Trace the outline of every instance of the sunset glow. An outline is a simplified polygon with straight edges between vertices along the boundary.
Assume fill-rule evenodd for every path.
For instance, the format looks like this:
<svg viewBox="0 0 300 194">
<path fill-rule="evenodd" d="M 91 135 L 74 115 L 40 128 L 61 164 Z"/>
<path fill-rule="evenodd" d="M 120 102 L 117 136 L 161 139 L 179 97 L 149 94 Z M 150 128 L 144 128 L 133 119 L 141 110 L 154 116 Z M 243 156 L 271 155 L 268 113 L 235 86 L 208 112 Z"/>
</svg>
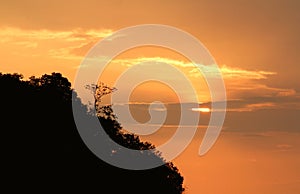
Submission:
<svg viewBox="0 0 300 194">
<path fill-rule="evenodd" d="M 89 51 L 100 41 L 121 29 L 142 24 L 160 24 L 172 26 L 191 34 L 195 39 L 203 44 L 214 58 L 222 76 L 226 90 L 227 101 L 226 118 L 219 138 L 208 153 L 200 157 L 198 151 L 209 123 L 213 122 L 211 114 L 223 112 L 212 106 L 212 98 L 219 95 L 218 91 L 211 92 L 205 75 L 215 78 L 210 65 L 196 64 L 181 53 L 171 48 L 166 48 L 153 45 L 147 45 L 129 49 L 116 55 L 107 65 L 97 80 L 114 87 L 119 77 L 134 67 L 148 65 L 146 75 L 160 75 L 177 86 L 183 88 L 184 97 L 180 97 L 170 85 L 154 80 L 138 84 L 134 89 L 128 87 L 117 90 L 112 94 L 117 94 L 133 89 L 127 102 L 119 102 L 118 107 L 129 105 L 131 114 L 141 125 L 151 120 L 151 113 L 167 113 L 166 119 L 162 124 L 154 122 L 148 125 L 159 127 L 152 135 L 141 135 L 141 139 L 160 146 L 172 138 L 178 128 L 183 110 L 188 114 L 200 116 L 197 125 L 192 126 L 187 123 L 181 124 L 185 132 L 196 126 L 197 131 L 190 145 L 173 161 L 184 178 L 185 194 L 300 194 L 300 83 L 299 79 L 300 67 L 300 24 L 300 1 L 285 0 L 223 1 L 184 0 L 146 1 L 135 0 L 129 1 L 115 0 L 107 1 L 99 0 L 73 1 L 59 0 L 47 1 L 30 0 L 20 1 L 12 0 L 0 2 L 0 73 L 21 73 L 26 81 L 29 77 L 58 72 L 69 79 L 73 88 L 80 65 Z M 163 67 L 153 68 L 152 63 L 165 63 L 179 71 L 195 90 L 196 96 L 192 96 L 191 92 L 187 90 L 179 77 L 166 73 Z M 113 104 L 110 94 L 103 99 L 102 103 Z M 134 74 L 124 85 L 136 80 L 142 75 Z M 149 108 L 153 102 L 161 102 L 163 106 Z M 109 38 L 123 40 L 125 35 Z M 190 102 L 197 97 L 197 105 Z M 188 47 L 183 40 L 179 44 Z M 179 105 L 185 105 L 189 108 L 184 109 Z M 216 100 L 216 106 L 223 102 Z M 82 85 L 82 91 L 87 89 Z M 134 188 L 134 182 L 130 187 Z"/>
</svg>

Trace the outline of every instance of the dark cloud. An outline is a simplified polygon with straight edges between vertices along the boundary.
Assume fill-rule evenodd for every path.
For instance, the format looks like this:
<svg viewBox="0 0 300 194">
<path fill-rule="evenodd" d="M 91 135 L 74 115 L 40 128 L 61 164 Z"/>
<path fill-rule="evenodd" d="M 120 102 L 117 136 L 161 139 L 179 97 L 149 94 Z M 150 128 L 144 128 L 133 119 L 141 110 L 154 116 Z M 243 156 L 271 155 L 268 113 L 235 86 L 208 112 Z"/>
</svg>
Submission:
<svg viewBox="0 0 300 194">
<path fill-rule="evenodd" d="M 300 113 L 300 109 L 284 108 L 274 108 L 270 109 L 261 107 L 260 109 L 255 109 L 251 111 L 244 111 L 243 107 L 247 106 L 245 101 L 229 101 L 228 104 L 229 108 L 235 111 L 227 111 L 224 126 L 224 131 L 241 132 L 247 134 L 261 134 L 258 136 L 266 136 L 265 133 L 270 131 L 291 132 L 300 132 L 300 121 L 299 117 Z M 181 110 L 179 104 L 173 103 L 175 104 L 166 104 L 167 111 L 168 115 L 164 124 L 167 125 L 178 125 L 180 120 L 181 111 L 183 111 L 187 114 L 196 114 L 189 109 Z M 130 106 L 132 115 L 137 121 L 142 123 L 146 122 L 150 119 L 149 108 L 149 104 L 131 104 Z M 200 113 L 200 118 L 199 125 L 208 125 L 210 117 L 210 113 Z M 247 102 L 250 103 L 261 102 L 260 98 Z M 209 103 L 199 106 L 202 107 L 210 107 Z"/>
</svg>

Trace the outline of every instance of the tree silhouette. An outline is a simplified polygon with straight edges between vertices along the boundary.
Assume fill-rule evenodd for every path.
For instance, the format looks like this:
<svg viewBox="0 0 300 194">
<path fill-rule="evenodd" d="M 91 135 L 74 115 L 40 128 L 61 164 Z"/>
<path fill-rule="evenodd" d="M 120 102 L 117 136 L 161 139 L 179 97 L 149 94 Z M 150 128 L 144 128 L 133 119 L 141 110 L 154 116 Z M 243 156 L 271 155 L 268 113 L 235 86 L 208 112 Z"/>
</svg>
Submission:
<svg viewBox="0 0 300 194">
<path fill-rule="evenodd" d="M 0 87 L 2 146 L 3 150 L 2 155 L 4 184 L 11 192 L 16 191 L 29 192 L 60 191 L 75 192 L 75 191 L 107 193 L 153 193 L 178 194 L 183 192 L 183 178 L 176 167 L 170 162 L 162 166 L 153 169 L 137 171 L 121 169 L 110 165 L 97 158 L 84 144 L 79 135 L 73 118 L 72 109 L 72 90 L 70 82 L 59 73 L 46 74 L 40 77 L 32 77 L 24 81 L 21 74 L 0 74 Z M 133 149 L 143 150 L 155 147 L 151 144 L 140 140 L 138 136 L 123 132 L 121 125 L 117 121 L 110 106 L 97 106 L 99 119 L 106 132 L 114 141 L 123 146 Z M 95 87 L 95 99 L 99 99 L 104 95 L 115 90 L 102 84 Z M 75 100 L 89 118 L 88 108 L 81 103 L 80 99 L 75 97 Z M 155 156 L 162 159 L 159 155 Z"/>
</svg>

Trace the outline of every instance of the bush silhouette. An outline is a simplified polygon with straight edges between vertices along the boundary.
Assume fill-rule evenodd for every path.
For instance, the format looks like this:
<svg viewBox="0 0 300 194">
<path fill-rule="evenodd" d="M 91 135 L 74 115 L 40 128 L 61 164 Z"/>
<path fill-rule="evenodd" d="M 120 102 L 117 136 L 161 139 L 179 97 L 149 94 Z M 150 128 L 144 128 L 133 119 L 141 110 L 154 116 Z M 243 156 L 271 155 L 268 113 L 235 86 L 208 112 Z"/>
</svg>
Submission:
<svg viewBox="0 0 300 194">
<path fill-rule="evenodd" d="M 33 76 L 24 82 L 22 74 L 4 74 L 0 73 L 1 103 L 1 114 L 2 146 L 3 150 L 2 155 L 4 184 L 10 191 L 37 192 L 51 191 L 56 192 L 79 192 L 118 193 L 151 193 L 178 194 L 184 191 L 182 186 L 183 178 L 176 167 L 170 162 L 162 166 L 153 169 L 137 171 L 121 169 L 110 165 L 97 158 L 84 144 L 77 131 L 72 112 L 72 90 L 70 82 L 59 73 L 46 74 L 37 78 Z M 122 132 L 121 126 L 114 117 L 110 106 L 105 106 L 97 109 L 108 115 L 99 115 L 99 120 L 107 133 L 116 143 L 129 148 L 140 150 L 154 148 L 152 144 L 140 141 L 139 137 L 132 134 Z M 75 99 L 88 118 L 88 108 L 81 104 L 80 98 Z M 162 159 L 158 154 L 157 158 Z"/>
</svg>

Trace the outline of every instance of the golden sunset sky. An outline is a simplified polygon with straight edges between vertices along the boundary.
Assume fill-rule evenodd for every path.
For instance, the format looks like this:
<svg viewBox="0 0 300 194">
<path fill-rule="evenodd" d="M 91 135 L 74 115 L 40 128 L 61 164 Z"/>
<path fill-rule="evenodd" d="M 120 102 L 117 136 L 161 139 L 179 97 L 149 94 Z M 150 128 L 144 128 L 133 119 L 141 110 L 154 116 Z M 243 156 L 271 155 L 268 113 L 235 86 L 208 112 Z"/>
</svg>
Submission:
<svg viewBox="0 0 300 194">
<path fill-rule="evenodd" d="M 151 1 L 139 0 L 88 0 L 82 1 L 54 0 L 50 1 L 28 0 L 21 1 L 11 0 L 0 2 L 0 73 L 22 73 L 26 79 L 31 75 L 40 76 L 46 73 L 60 72 L 73 83 L 78 68 L 86 53 L 100 40 L 125 27 L 142 24 L 161 24 L 173 26 L 189 33 L 201 41 L 214 57 L 221 70 L 225 83 L 228 101 L 228 111 L 221 136 L 211 151 L 202 158 L 197 155 L 202 136 L 202 131 L 183 154 L 174 161 L 185 178 L 186 194 L 219 193 L 226 194 L 238 193 L 287 194 L 300 193 L 300 118 L 300 83 L 299 79 L 300 67 L 300 0 L 255 0 L 251 1 L 241 0 L 214 1 L 180 0 Z M 138 62 L 146 61 L 150 59 L 171 64 L 183 71 L 191 80 L 197 90 L 200 101 L 209 104 L 210 98 L 204 78 L 192 71 L 194 68 L 185 57 L 173 51 L 161 48 L 146 47 L 129 50 L 123 53 L 110 63 L 102 80 L 110 85 L 126 69 Z M 173 92 L 163 86 L 153 85 L 145 85 L 136 90 L 131 100 L 135 101 L 152 102 L 157 96 L 164 102 L 173 103 L 178 100 Z M 156 134 L 152 142 L 159 143 L 163 135 Z M 203 113 L 204 120 L 210 113 Z"/>
</svg>

